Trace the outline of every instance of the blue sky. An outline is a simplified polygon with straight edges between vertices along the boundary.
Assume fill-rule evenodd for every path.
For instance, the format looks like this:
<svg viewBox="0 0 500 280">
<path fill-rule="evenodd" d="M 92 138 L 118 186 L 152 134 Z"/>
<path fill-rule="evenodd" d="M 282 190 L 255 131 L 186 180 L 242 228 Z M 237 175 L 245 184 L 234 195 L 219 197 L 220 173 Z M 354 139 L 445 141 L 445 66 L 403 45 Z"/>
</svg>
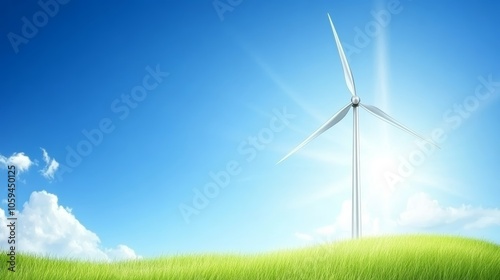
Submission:
<svg viewBox="0 0 500 280">
<path fill-rule="evenodd" d="M 498 13 L 500 6 L 496 1 L 315 1 L 218 1 L 187 3 L 176 1 L 136 1 L 132 4 L 115 1 L 44 1 L 21 4 L 16 1 L 3 1 L 0 48 L 2 101 L 0 105 L 2 134 L 0 165 L 7 179 L 5 166 L 14 163 L 22 168 L 17 187 L 21 249 L 64 256 L 110 258 L 201 252 L 259 252 L 310 245 L 350 237 L 352 115 L 278 166 L 274 164 L 348 102 L 350 97 L 326 14 L 330 13 L 346 50 L 361 101 L 376 106 L 426 137 L 439 139 L 440 151 L 417 144 L 414 138 L 364 112 L 360 112 L 363 235 L 375 235 L 413 232 L 458 234 L 500 242 L 499 137 L 497 122 L 500 116 L 500 42 Z M 4 247 L 7 231 L 0 231 Z M 8 196 L 5 188 L 0 198 Z"/>
</svg>

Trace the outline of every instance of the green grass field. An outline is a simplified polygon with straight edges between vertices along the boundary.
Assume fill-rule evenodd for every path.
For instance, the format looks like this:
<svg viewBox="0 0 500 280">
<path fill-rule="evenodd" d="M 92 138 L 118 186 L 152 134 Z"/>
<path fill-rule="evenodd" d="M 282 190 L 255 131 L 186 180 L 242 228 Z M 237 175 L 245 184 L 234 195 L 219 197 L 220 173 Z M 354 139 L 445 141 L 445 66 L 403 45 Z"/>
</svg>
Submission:
<svg viewBox="0 0 500 280">
<path fill-rule="evenodd" d="M 366 238 L 360 240 L 346 241 L 300 249 L 255 255 L 195 255 L 175 256 L 145 260 L 111 263 L 98 263 L 58 260 L 22 255 L 17 257 L 17 271 L 14 273 L 7 271 L 7 257 L 4 251 L 0 258 L 0 262 L 3 266 L 0 272 L 0 279 L 176 279 L 390 279 L 500 279 L 500 245 L 472 239 L 443 236 L 426 236 L 415 235 Z"/>
</svg>

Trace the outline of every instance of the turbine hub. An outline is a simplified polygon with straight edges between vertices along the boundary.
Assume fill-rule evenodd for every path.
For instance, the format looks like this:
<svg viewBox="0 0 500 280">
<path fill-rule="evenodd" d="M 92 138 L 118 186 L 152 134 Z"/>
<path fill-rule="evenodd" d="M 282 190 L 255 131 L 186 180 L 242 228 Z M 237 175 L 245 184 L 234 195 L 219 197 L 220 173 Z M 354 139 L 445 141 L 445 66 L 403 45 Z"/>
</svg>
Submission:
<svg viewBox="0 0 500 280">
<path fill-rule="evenodd" d="M 353 96 L 351 99 L 351 101 L 354 107 L 357 107 L 358 106 L 360 102 L 360 98 L 357 96 Z"/>
</svg>

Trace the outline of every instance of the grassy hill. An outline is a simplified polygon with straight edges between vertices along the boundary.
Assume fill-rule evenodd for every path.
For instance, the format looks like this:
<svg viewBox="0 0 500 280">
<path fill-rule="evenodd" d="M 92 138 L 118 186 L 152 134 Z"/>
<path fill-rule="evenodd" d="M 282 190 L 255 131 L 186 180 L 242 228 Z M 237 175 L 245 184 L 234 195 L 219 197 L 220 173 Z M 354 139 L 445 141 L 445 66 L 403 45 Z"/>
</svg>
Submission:
<svg viewBox="0 0 500 280">
<path fill-rule="evenodd" d="M 17 273 L 7 271 L 7 257 L 4 252 L 0 257 L 0 279 L 175 279 L 388 279 L 500 279 L 500 245 L 472 239 L 443 236 L 426 236 L 414 235 L 366 238 L 360 240 L 346 241 L 300 249 L 256 255 L 193 255 L 177 256 L 135 261 L 112 263 L 96 263 L 58 260 L 22 255 L 17 258 Z"/>
</svg>

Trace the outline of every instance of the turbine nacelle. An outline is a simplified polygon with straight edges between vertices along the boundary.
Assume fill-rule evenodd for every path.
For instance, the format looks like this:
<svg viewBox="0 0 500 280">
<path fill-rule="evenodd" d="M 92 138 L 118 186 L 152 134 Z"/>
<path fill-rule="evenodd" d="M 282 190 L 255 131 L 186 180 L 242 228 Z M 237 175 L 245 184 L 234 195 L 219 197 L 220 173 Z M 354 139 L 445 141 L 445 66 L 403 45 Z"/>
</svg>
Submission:
<svg viewBox="0 0 500 280">
<path fill-rule="evenodd" d="M 358 96 L 355 96 L 351 97 L 351 102 L 353 107 L 357 107 L 360 103 L 360 98 Z"/>
</svg>

